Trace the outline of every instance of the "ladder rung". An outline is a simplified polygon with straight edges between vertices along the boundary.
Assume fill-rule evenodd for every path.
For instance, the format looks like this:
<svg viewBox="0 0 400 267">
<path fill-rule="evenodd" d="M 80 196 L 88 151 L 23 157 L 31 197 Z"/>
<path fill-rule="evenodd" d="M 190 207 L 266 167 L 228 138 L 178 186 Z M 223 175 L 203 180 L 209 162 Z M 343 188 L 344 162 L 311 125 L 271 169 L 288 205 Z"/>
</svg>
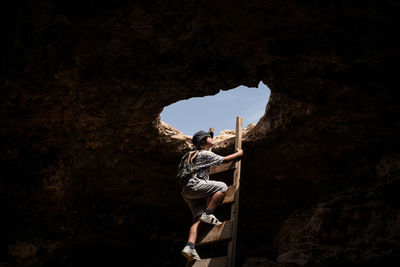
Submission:
<svg viewBox="0 0 400 267">
<path fill-rule="evenodd" d="M 204 227 L 199 231 L 196 244 L 201 245 L 218 241 L 226 240 L 231 239 L 232 235 L 232 225 L 233 225 L 232 221 L 228 220 L 229 221 L 225 221 L 220 225 L 204 225 Z"/>
<path fill-rule="evenodd" d="M 204 259 L 197 261 L 193 261 L 188 263 L 187 266 L 196 267 L 226 267 L 228 263 L 228 260 L 226 256 L 221 257 L 211 258 Z"/>
<path fill-rule="evenodd" d="M 224 163 L 223 163 L 219 165 L 212 166 L 210 171 L 210 175 L 226 171 L 235 169 L 236 167 L 236 161 L 232 161 Z"/>
<path fill-rule="evenodd" d="M 222 202 L 222 204 L 225 204 L 230 203 L 235 201 L 236 186 L 235 185 L 231 185 L 230 187 L 229 185 L 227 192 L 226 190 L 226 194 Z"/>
</svg>

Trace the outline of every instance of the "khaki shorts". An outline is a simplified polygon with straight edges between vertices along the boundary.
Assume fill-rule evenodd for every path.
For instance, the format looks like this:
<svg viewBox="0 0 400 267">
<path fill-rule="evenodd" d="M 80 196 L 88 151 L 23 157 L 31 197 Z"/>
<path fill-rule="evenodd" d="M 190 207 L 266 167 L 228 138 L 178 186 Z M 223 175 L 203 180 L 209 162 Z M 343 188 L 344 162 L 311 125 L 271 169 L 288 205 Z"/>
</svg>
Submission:
<svg viewBox="0 0 400 267">
<path fill-rule="evenodd" d="M 217 192 L 223 192 L 227 191 L 227 185 L 223 182 L 211 180 L 206 180 L 197 178 L 193 178 L 189 180 L 187 185 L 183 187 L 181 194 L 185 201 L 188 205 L 192 213 L 194 219 L 203 213 L 207 207 L 209 201 L 212 196 Z"/>
</svg>

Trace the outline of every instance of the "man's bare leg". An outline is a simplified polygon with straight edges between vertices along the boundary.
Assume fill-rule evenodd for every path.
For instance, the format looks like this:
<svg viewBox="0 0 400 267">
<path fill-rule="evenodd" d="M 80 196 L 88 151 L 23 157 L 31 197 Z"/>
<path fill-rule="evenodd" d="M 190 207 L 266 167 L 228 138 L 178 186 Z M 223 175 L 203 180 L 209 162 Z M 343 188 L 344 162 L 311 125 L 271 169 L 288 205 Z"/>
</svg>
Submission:
<svg viewBox="0 0 400 267">
<path fill-rule="evenodd" d="M 195 249 L 195 245 L 197 237 L 198 227 L 200 223 L 200 220 L 198 219 L 197 218 L 190 228 L 188 240 L 187 244 L 182 251 L 182 253 L 189 261 L 196 260 L 200 260 L 200 258 L 196 250 Z"/>
<path fill-rule="evenodd" d="M 207 208 L 212 211 L 215 211 L 217 207 L 222 201 L 224 198 L 226 193 L 224 192 L 217 192 L 212 196 L 211 200 L 210 200 Z"/>
<path fill-rule="evenodd" d="M 194 244 L 196 244 L 197 235 L 198 231 L 198 228 L 200 221 L 198 218 L 192 225 L 190 228 L 188 242 L 190 242 Z"/>
</svg>

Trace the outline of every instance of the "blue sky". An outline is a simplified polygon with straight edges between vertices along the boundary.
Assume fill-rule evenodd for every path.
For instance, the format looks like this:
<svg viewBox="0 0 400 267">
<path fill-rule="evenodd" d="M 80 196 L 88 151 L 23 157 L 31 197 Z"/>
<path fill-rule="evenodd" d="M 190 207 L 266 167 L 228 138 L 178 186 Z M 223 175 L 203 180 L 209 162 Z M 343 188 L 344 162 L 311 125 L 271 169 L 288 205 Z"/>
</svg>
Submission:
<svg viewBox="0 0 400 267">
<path fill-rule="evenodd" d="M 264 113 L 270 94 L 270 90 L 264 83 L 260 82 L 257 88 L 242 86 L 226 91 L 221 91 L 217 94 L 213 96 L 196 97 L 185 100 L 179 101 L 164 108 L 161 114 L 161 120 L 169 124 L 175 128 L 183 132 L 187 135 L 191 135 L 200 130 L 208 131 L 209 128 L 215 128 L 215 135 L 219 134 L 221 130 L 230 129 L 235 129 L 236 117 L 240 115 L 243 119 L 243 128 L 252 123 L 256 123 Z"/>
</svg>

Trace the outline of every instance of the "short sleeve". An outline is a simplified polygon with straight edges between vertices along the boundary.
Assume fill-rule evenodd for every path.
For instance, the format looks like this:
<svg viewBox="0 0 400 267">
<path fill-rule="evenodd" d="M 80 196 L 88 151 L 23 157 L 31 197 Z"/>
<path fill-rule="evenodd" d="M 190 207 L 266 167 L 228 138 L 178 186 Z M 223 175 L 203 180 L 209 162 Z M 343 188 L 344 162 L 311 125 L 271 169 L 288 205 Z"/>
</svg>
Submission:
<svg viewBox="0 0 400 267">
<path fill-rule="evenodd" d="M 210 167 L 214 165 L 219 165 L 223 162 L 224 158 L 225 157 L 216 154 L 210 151 L 201 151 L 197 157 L 196 164 L 200 165 L 202 167 Z"/>
<path fill-rule="evenodd" d="M 214 153 L 210 151 L 206 151 L 207 154 L 209 154 L 210 162 L 211 163 L 214 165 L 219 165 L 223 162 L 224 158 L 224 157 Z"/>
</svg>

